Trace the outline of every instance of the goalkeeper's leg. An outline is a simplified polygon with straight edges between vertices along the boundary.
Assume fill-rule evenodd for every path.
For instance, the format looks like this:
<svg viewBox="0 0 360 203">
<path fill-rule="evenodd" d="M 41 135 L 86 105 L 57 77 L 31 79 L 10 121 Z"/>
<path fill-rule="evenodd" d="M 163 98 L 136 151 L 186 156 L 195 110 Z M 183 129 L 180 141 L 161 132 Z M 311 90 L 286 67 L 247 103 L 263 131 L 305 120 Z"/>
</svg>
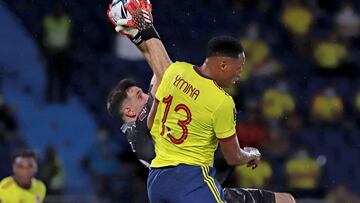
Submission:
<svg viewBox="0 0 360 203">
<path fill-rule="evenodd" d="M 225 200 L 229 203 L 294 203 L 296 202 L 294 198 L 290 194 L 286 193 L 276 193 L 271 191 L 259 189 L 254 189 L 232 188 L 224 188 L 224 192 Z"/>
<path fill-rule="evenodd" d="M 276 203 L 296 203 L 295 199 L 291 194 L 287 193 L 275 193 L 275 198 Z"/>
</svg>

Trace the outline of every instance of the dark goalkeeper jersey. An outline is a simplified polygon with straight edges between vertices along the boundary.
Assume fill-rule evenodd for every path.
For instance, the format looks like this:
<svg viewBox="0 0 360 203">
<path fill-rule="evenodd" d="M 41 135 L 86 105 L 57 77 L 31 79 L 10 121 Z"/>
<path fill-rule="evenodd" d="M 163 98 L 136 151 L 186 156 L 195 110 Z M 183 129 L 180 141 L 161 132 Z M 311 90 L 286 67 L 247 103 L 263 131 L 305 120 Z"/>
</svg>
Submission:
<svg viewBox="0 0 360 203">
<path fill-rule="evenodd" d="M 154 148 L 154 144 L 151 136 L 150 131 L 147 127 L 147 120 L 152 104 L 154 100 L 152 96 L 150 95 L 148 100 L 146 104 L 143 108 L 136 121 L 134 122 L 125 123 L 121 128 L 122 132 L 125 134 L 133 152 L 134 152 L 141 163 L 148 167 L 150 166 L 151 161 L 155 156 Z"/>
</svg>

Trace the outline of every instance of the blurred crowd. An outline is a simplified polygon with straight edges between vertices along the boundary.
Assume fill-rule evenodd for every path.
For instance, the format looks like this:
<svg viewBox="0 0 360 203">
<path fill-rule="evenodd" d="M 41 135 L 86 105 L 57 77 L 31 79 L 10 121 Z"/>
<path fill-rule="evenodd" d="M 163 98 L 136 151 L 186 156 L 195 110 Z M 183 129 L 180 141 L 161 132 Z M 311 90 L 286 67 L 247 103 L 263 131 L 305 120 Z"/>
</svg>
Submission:
<svg viewBox="0 0 360 203">
<path fill-rule="evenodd" d="M 155 22 L 171 56 L 177 59 L 198 63 L 203 56 L 202 49 L 206 44 L 201 41 L 217 34 L 230 34 L 239 38 L 245 49 L 247 58 L 246 67 L 237 86 L 226 90 L 234 97 L 238 112 L 237 134 L 241 146 L 258 147 L 264 156 L 258 168 L 252 171 L 244 167 L 236 167 L 230 177 L 225 181 L 225 185 L 236 187 L 253 187 L 292 192 L 296 197 L 326 198 L 338 202 L 359 202 L 359 189 L 355 187 L 360 181 L 360 174 L 356 171 L 360 164 L 360 79 L 360 2 L 348 0 L 276 0 L 272 1 L 260 0 L 204 1 L 193 2 L 201 10 L 193 10 L 191 1 L 174 9 L 172 1 L 153 1 Z M 140 85 L 147 86 L 143 76 L 137 73 L 148 68 L 134 46 L 121 36 L 115 35 L 105 16 L 106 4 L 90 1 L 78 12 L 79 5 L 75 2 L 63 1 L 62 6 L 55 4 L 50 7 L 48 2 L 32 4 L 22 0 L 15 5 L 10 1 L 6 1 L 19 16 L 29 16 L 22 14 L 27 5 L 47 15 L 33 17 L 35 22 L 42 22 L 41 26 L 30 26 L 30 18 L 23 18 L 24 23 L 38 41 L 42 54 L 46 58 L 48 83 L 46 93 L 48 102 L 66 102 L 69 89 L 80 96 L 104 127 L 99 127 L 94 143 L 80 163 L 96 184 L 96 193 L 103 201 L 114 202 L 117 198 L 130 202 L 146 202 L 145 178 L 146 171 L 133 156 L 123 138 L 115 137 L 117 126 L 107 115 L 103 99 L 116 81 L 129 76 L 139 80 Z M 19 134 L 15 114 L 0 99 L 1 109 L 0 140 L 2 160 L 15 147 L 26 145 Z M 45 152 L 42 176 L 54 195 L 62 193 L 65 179 L 60 159 L 54 149 L 49 147 Z M 9 173 L 5 165 L 1 164 L 0 173 Z M 183 35 L 174 34 L 178 25 Z"/>
<path fill-rule="evenodd" d="M 0 178 L 5 177 L 11 173 L 11 154 L 16 148 L 21 147 L 19 148 L 26 146 L 25 142 L 18 131 L 18 125 L 15 114 L 13 109 L 5 103 L 2 93 L 0 93 L 0 163 L 1 161 L 0 168 Z"/>
<path fill-rule="evenodd" d="M 352 147 L 357 158 L 359 151 L 357 144 L 350 141 L 343 146 L 342 142 L 347 134 L 353 134 L 358 132 L 360 110 L 359 105 L 360 88 L 359 83 L 360 64 L 358 58 L 359 53 L 360 25 L 359 5 L 354 1 L 309 1 L 292 0 L 283 2 L 281 11 L 277 17 L 281 38 L 280 43 L 268 39 L 275 33 L 267 32 L 262 22 L 255 21 L 250 22 L 241 38 L 247 54 L 247 69 L 242 76 L 243 80 L 236 89 L 231 90 L 241 111 L 240 119 L 237 127 L 239 140 L 241 145 L 259 147 L 263 153 L 264 158 L 258 170 L 253 172 L 244 168 L 236 168 L 234 181 L 238 186 L 247 187 L 262 187 L 272 189 L 285 189 L 290 191 L 298 197 L 326 197 L 337 202 L 359 202 L 359 198 L 351 192 L 355 189 L 352 185 L 347 183 L 357 181 L 332 177 L 336 170 L 334 165 L 342 164 L 341 158 L 333 158 L 326 152 L 334 149 L 342 151 Z M 235 1 L 234 5 L 240 10 L 252 9 L 261 12 L 265 12 L 273 6 L 267 1 Z M 352 155 L 348 152 L 343 159 L 350 159 Z M 280 48 L 286 50 L 279 51 L 273 48 Z M 306 136 L 315 136 L 307 140 Z M 319 142 L 315 142 L 317 138 L 321 138 Z M 347 170 L 345 165 L 342 170 Z"/>
</svg>

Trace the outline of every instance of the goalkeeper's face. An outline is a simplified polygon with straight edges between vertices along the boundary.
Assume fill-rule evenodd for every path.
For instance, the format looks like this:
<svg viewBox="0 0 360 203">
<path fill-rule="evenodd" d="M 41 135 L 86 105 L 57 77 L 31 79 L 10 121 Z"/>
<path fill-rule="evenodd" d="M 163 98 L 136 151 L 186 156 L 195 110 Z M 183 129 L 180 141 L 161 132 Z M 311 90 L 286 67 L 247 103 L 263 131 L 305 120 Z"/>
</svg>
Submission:
<svg viewBox="0 0 360 203">
<path fill-rule="evenodd" d="M 226 57 L 226 60 L 223 60 L 220 64 L 220 74 L 219 72 L 220 78 L 220 85 L 223 86 L 227 87 L 232 85 L 239 81 L 241 73 L 245 64 L 245 56 L 244 52 L 243 52 L 238 55 L 238 58 L 236 58 Z"/>
<path fill-rule="evenodd" d="M 133 86 L 127 90 L 127 97 L 124 101 L 122 107 L 123 115 L 129 118 L 136 118 L 142 110 L 144 106 L 145 106 L 148 100 L 149 96 L 149 95 L 143 92 L 142 89 L 136 86 Z"/>
</svg>

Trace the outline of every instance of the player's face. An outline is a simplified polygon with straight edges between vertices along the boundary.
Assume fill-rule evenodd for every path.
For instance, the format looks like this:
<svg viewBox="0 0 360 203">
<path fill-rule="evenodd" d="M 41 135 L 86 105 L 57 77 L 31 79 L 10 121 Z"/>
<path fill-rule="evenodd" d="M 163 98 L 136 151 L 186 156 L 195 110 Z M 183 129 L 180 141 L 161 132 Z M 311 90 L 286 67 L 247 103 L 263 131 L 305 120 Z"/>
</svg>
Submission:
<svg viewBox="0 0 360 203">
<path fill-rule="evenodd" d="M 37 171 L 37 164 L 34 158 L 21 157 L 17 157 L 14 162 L 13 165 L 13 172 L 16 179 L 21 185 L 30 185 L 31 183 L 31 181 Z"/>
<path fill-rule="evenodd" d="M 232 58 L 228 58 L 226 61 L 226 68 L 224 72 L 223 73 L 223 86 L 229 86 L 235 84 L 238 80 L 239 82 L 241 71 L 242 71 L 245 64 L 245 55 L 244 53 L 240 53 L 237 59 Z"/>
<path fill-rule="evenodd" d="M 123 108 L 124 112 L 125 115 L 129 117 L 136 117 L 141 111 L 147 102 L 149 96 L 147 95 L 149 94 L 144 93 L 141 88 L 137 87 L 138 86 L 134 86 L 130 88 L 129 88 L 127 92 L 127 98 Z"/>
</svg>

